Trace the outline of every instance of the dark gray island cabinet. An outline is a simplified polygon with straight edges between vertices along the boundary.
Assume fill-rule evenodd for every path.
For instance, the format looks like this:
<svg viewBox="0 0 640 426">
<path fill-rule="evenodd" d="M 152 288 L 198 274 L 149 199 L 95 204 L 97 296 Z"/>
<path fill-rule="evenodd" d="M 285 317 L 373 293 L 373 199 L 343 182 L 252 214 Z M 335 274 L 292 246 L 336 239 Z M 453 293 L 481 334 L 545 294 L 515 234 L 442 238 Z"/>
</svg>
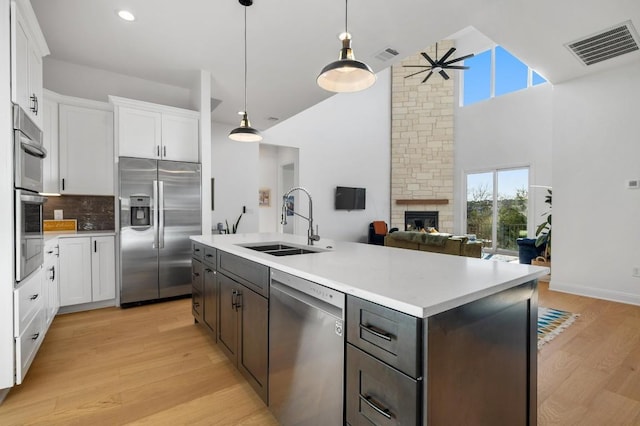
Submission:
<svg viewBox="0 0 640 426">
<path fill-rule="evenodd" d="M 532 267 L 511 269 L 476 259 L 450 259 L 445 255 L 413 254 L 411 250 L 384 249 L 346 245 L 347 253 L 323 253 L 272 259 L 270 255 L 249 251 L 233 240 L 212 244 L 204 237 L 195 237 L 193 256 L 193 315 L 217 340 L 219 345 L 261 397 L 268 405 L 269 349 L 269 333 L 269 278 L 271 267 L 305 278 L 346 294 L 344 357 L 344 400 L 343 425 L 537 425 L 537 277 L 546 273 L 545 269 Z M 362 273 L 337 272 L 329 269 L 343 267 L 350 248 L 355 259 L 364 252 L 367 257 L 388 255 L 395 265 L 399 255 L 409 256 L 408 263 L 430 259 L 436 264 L 451 262 L 447 267 L 458 266 L 468 268 L 463 277 L 473 276 L 488 282 L 491 276 L 498 282 L 488 291 L 477 285 L 473 292 L 466 290 L 454 301 L 430 305 L 432 310 L 421 316 L 412 306 L 427 306 L 423 299 L 407 308 L 407 287 L 398 284 L 388 285 L 400 294 L 401 303 L 389 298 L 389 294 L 367 296 L 371 289 L 382 292 L 381 287 L 369 286 L 364 291 L 341 284 Z M 320 270 L 328 270 L 330 278 L 322 278 Z M 443 284 L 433 292 L 448 290 Z"/>
</svg>

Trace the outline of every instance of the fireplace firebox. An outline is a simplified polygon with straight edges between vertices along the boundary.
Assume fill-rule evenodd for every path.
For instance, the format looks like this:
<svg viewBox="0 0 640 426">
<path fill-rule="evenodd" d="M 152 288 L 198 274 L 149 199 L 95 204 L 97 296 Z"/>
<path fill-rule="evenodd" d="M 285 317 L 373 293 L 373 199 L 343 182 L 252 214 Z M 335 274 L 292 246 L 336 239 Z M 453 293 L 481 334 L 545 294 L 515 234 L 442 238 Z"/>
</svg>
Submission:
<svg viewBox="0 0 640 426">
<path fill-rule="evenodd" d="M 438 229 L 438 211 L 405 211 L 404 216 L 405 227 L 405 231 L 419 231 L 423 229 L 432 228 Z"/>
</svg>

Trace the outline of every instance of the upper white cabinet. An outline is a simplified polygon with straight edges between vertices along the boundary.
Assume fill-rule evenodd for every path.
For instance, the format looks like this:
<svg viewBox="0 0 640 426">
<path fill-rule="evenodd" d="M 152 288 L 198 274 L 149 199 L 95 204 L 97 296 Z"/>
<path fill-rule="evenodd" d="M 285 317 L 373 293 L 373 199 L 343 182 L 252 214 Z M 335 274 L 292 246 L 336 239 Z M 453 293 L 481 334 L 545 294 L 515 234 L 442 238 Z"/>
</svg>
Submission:
<svg viewBox="0 0 640 426">
<path fill-rule="evenodd" d="M 111 96 L 110 100 L 114 106 L 118 152 L 118 156 L 146 158 L 178 161 L 199 162 L 199 112 Z"/>
<path fill-rule="evenodd" d="M 110 104 L 91 101 L 84 101 L 78 104 L 59 104 L 58 112 L 59 116 L 59 167 L 60 193 L 65 194 L 88 195 L 114 195 L 114 153 L 113 130 L 113 115 Z"/>
<path fill-rule="evenodd" d="M 35 123 L 42 129 L 43 125 L 42 114 L 43 75 L 42 58 L 50 53 L 44 37 L 38 23 L 34 12 L 28 0 L 16 0 L 11 2 L 11 100 L 21 106 Z"/>
<path fill-rule="evenodd" d="M 47 151 L 47 155 L 43 163 L 43 193 L 60 193 L 59 166 L 59 160 L 58 155 L 59 151 L 58 138 L 58 102 L 52 98 L 49 92 L 45 92 L 44 101 L 42 105 L 43 125 L 43 143 L 44 147 Z"/>
</svg>

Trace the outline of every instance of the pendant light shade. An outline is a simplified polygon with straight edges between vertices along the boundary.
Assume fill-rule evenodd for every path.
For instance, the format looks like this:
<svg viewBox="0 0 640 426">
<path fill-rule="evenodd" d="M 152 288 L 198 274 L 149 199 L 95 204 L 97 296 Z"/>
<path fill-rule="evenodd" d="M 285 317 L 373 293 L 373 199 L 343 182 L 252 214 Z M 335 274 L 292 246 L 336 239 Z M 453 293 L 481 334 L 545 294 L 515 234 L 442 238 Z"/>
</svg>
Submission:
<svg viewBox="0 0 640 426">
<path fill-rule="evenodd" d="M 248 117 L 247 108 L 247 38 L 246 9 L 253 4 L 253 0 L 239 0 L 239 3 L 245 7 L 244 14 L 244 112 L 243 110 L 240 126 L 232 130 L 229 134 L 229 139 L 241 142 L 258 142 L 262 140 L 262 137 L 260 133 L 257 129 L 251 127 Z"/>
<path fill-rule="evenodd" d="M 368 65 L 355 59 L 351 45 L 351 36 L 348 32 L 348 0 L 345 0 L 345 31 L 338 60 L 327 65 L 322 70 L 317 78 L 317 84 L 323 89 L 334 92 L 354 92 L 366 89 L 374 84 L 376 80 L 376 76 Z"/>
<path fill-rule="evenodd" d="M 244 111 L 240 126 L 234 129 L 230 132 L 229 137 L 232 140 L 242 142 L 258 142 L 262 140 L 262 137 L 259 131 L 254 128 L 252 128 L 248 119 L 246 111 L 245 113 Z"/>
</svg>

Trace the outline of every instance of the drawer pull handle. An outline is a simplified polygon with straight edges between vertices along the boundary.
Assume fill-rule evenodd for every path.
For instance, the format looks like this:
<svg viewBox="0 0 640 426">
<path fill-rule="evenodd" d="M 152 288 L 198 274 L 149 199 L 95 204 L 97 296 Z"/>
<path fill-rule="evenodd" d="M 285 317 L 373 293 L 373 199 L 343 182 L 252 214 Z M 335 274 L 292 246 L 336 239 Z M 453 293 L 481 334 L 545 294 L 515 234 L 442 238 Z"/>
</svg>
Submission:
<svg viewBox="0 0 640 426">
<path fill-rule="evenodd" d="M 31 339 L 33 340 L 37 340 L 40 334 L 41 333 L 36 333 L 32 335 Z"/>
<path fill-rule="evenodd" d="M 37 294 L 30 296 L 30 298 L 28 299 L 32 300 L 36 300 L 39 296 L 39 294 Z"/>
<path fill-rule="evenodd" d="M 213 271 L 212 269 L 208 268 L 207 268 L 204 270 L 208 273 L 212 273 Z"/>
<path fill-rule="evenodd" d="M 195 253 L 202 251 L 198 248 L 196 248 L 195 247 L 194 252 L 197 252 Z"/>
<path fill-rule="evenodd" d="M 200 306 L 199 302 L 193 302 L 193 306 L 195 307 L 199 307 Z"/>
<path fill-rule="evenodd" d="M 371 397 L 360 394 L 359 396 L 362 401 L 363 401 L 379 414 L 390 420 L 392 416 L 389 410 L 383 407 L 380 407 Z"/>
<path fill-rule="evenodd" d="M 360 324 L 360 328 L 378 337 L 387 341 L 391 341 L 392 339 L 391 335 L 376 327 L 375 326 L 367 325 Z"/>
<path fill-rule="evenodd" d="M 200 274 L 195 272 L 192 274 L 192 276 L 194 279 L 200 276 Z"/>
<path fill-rule="evenodd" d="M 205 257 L 209 258 L 213 257 L 213 255 L 209 253 L 210 254 L 206 254 Z"/>
</svg>

